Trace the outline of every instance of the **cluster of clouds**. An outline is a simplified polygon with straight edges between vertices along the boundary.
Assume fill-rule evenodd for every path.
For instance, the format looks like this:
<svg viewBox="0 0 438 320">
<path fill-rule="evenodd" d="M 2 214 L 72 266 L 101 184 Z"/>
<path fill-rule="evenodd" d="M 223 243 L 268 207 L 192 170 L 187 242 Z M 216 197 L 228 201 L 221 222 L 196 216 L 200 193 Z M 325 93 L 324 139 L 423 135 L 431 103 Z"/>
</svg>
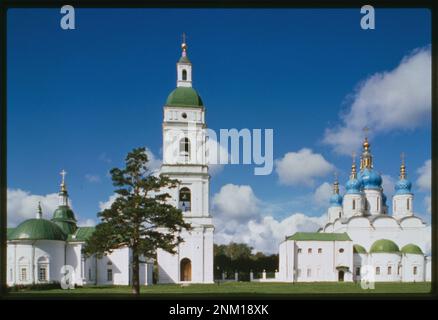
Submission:
<svg viewBox="0 0 438 320">
<path fill-rule="evenodd" d="M 215 227 L 215 243 L 226 244 L 232 241 L 245 243 L 253 247 L 255 251 L 260 251 L 268 253 L 276 253 L 278 250 L 278 244 L 287 236 L 299 231 L 315 231 L 323 225 L 326 220 L 326 216 L 315 217 L 311 217 L 301 213 L 295 213 L 291 214 L 285 218 L 279 219 L 266 212 L 268 205 L 264 203 L 255 195 L 250 185 L 242 185 L 226 184 L 220 190 L 212 199 L 212 211 Z"/>
<path fill-rule="evenodd" d="M 7 217 L 8 227 L 15 227 L 20 223 L 27 219 L 36 218 L 38 211 L 38 203 L 41 203 L 42 215 L 44 219 L 51 219 L 54 211 L 59 206 L 59 198 L 57 193 L 53 193 L 44 195 L 37 195 L 21 189 L 15 189 L 7 188 Z M 75 215 L 78 220 L 78 225 L 83 226 L 92 226 L 97 223 L 92 219 L 81 219 L 81 216 Z M 73 208 L 71 201 L 69 203 L 72 208 Z"/>
<path fill-rule="evenodd" d="M 371 127 L 371 136 L 380 133 L 386 133 L 393 130 L 399 130 L 414 129 L 422 126 L 430 120 L 431 110 L 431 51 L 429 47 L 417 49 L 405 56 L 397 67 L 390 71 L 376 73 L 361 82 L 349 97 L 350 103 L 341 115 L 341 124 L 334 128 L 327 128 L 322 142 L 333 147 L 334 151 L 343 154 L 351 154 L 353 145 L 356 149 L 360 145 L 362 129 L 366 126 Z"/>
</svg>

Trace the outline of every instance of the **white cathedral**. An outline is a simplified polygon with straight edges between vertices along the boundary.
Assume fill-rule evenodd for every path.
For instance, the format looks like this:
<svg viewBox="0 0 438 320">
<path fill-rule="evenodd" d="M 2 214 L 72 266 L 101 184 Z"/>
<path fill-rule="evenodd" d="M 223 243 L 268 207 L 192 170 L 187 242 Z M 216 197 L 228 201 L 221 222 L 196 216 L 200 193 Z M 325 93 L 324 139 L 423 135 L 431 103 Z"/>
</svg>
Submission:
<svg viewBox="0 0 438 320">
<path fill-rule="evenodd" d="M 184 241 L 177 247 L 177 253 L 172 255 L 162 250 L 157 251 L 158 283 L 213 283 L 213 233 L 214 229 L 209 211 L 209 178 L 208 167 L 205 155 L 205 109 L 200 96 L 192 87 L 192 65 L 187 56 L 187 45 L 182 43 L 182 55 L 177 64 L 177 88 L 170 93 L 164 106 L 163 135 L 163 163 L 160 172 L 181 182 L 179 188 L 166 190 L 172 197 L 169 201 L 183 211 L 184 219 L 191 224 L 192 230 L 180 233 Z M 86 240 L 94 231 L 94 227 L 78 227 L 74 213 L 69 205 L 69 199 L 63 170 L 61 188 L 59 195 L 59 206 L 55 211 L 51 220 L 43 219 L 40 205 L 35 218 L 24 221 L 15 228 L 7 228 L 7 282 L 8 286 L 60 282 L 64 276 L 70 276 L 63 266 L 67 265 L 73 268 L 71 283 L 81 286 L 89 284 L 120 285 L 131 285 L 131 250 L 127 247 L 118 249 L 100 259 L 94 257 L 85 257 L 82 252 Z M 154 261 L 149 260 L 140 265 L 140 285 L 151 285 Z"/>
<path fill-rule="evenodd" d="M 360 170 L 358 174 L 354 158 L 350 178 L 347 182 L 344 196 L 339 195 L 339 182 L 335 181 L 328 211 L 328 222 L 317 232 L 299 232 L 286 238 L 279 246 L 279 269 L 278 280 L 288 282 L 343 281 L 361 281 L 362 277 L 374 282 L 414 282 L 431 281 L 431 257 L 426 255 L 426 241 L 419 237 L 427 226 L 420 218 L 414 214 L 412 184 L 407 178 L 404 158 L 400 167 L 400 175 L 395 187 L 395 191 L 392 201 L 392 215 L 388 214 L 387 199 L 382 186 L 382 177 L 373 167 L 373 160 L 368 139 L 365 137 L 360 163 Z"/>
<path fill-rule="evenodd" d="M 414 215 L 411 184 L 407 179 L 405 165 L 401 166 L 400 178 L 395 187 L 396 191 L 393 200 L 393 213 L 389 216 L 386 204 L 387 199 L 383 192 L 381 175 L 375 171 L 369 143 L 366 138 L 364 142 L 359 174 L 353 162 L 351 176 L 346 186 L 346 194 L 342 197 L 339 193 L 339 186 L 336 180 L 328 212 L 328 222 L 322 229 L 312 233 L 297 233 L 285 239 L 279 246 L 279 271 L 276 281 L 294 282 L 299 281 L 357 281 L 361 279 L 364 266 L 370 266 L 375 274 L 376 281 L 430 281 L 431 264 L 430 257 L 425 255 L 425 245 L 418 242 L 417 235 L 427 226 L 420 218 Z M 209 174 L 206 156 L 205 109 L 202 99 L 192 87 L 192 65 L 187 56 L 187 45 L 183 43 L 181 57 L 177 63 L 177 88 L 170 93 L 164 106 L 163 133 L 163 162 L 160 172 L 181 182 L 178 188 L 167 190 L 171 197 L 170 202 L 183 211 L 184 219 L 192 225 L 192 230 L 182 232 L 183 242 L 178 246 L 176 255 L 162 250 L 157 250 L 158 283 L 213 283 L 213 223 L 209 211 Z M 63 266 L 68 265 L 74 269 L 72 283 L 80 286 L 90 284 L 131 285 L 131 251 L 127 248 L 120 248 L 101 258 L 84 256 L 82 252 L 86 240 L 94 231 L 94 227 L 80 227 L 71 208 L 63 171 L 58 207 L 54 212 L 51 220 L 43 219 L 40 206 L 36 213 L 36 218 L 27 220 L 15 227 L 7 229 L 7 285 L 13 285 L 61 282 Z M 151 285 L 154 261 L 148 260 L 140 266 L 140 284 Z"/>
</svg>

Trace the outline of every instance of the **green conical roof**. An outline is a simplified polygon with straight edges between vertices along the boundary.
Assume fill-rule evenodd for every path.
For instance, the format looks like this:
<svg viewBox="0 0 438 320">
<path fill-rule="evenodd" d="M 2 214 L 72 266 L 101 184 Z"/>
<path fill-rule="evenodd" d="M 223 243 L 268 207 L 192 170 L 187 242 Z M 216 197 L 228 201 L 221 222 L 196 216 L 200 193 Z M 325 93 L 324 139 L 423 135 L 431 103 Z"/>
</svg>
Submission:
<svg viewBox="0 0 438 320">
<path fill-rule="evenodd" d="M 354 245 L 353 246 L 353 252 L 356 253 L 361 254 L 365 254 L 367 253 L 365 248 L 363 246 L 356 244 Z"/>
<path fill-rule="evenodd" d="M 393 241 L 386 239 L 382 239 L 375 242 L 374 242 L 372 246 L 371 245 L 370 253 L 397 253 L 400 251 L 398 246 Z"/>
<path fill-rule="evenodd" d="M 191 63 L 187 56 L 181 56 L 178 62 L 179 63 L 191 64 Z"/>
<path fill-rule="evenodd" d="M 203 107 L 203 102 L 197 91 L 190 87 L 178 87 L 170 93 L 167 99 L 166 104 L 167 106 L 182 107 Z"/>
<path fill-rule="evenodd" d="M 59 240 L 64 241 L 67 239 L 67 235 L 63 232 L 59 226 L 52 222 L 48 220 L 44 219 L 30 219 L 23 222 L 14 229 L 8 236 L 8 240 Z"/>
<path fill-rule="evenodd" d="M 54 212 L 53 217 L 51 221 L 58 225 L 62 230 L 65 234 L 72 234 L 77 230 L 76 219 L 74 213 L 70 207 L 69 206 L 61 205 Z"/>
<path fill-rule="evenodd" d="M 409 254 L 415 254 L 424 255 L 421 249 L 421 248 L 414 244 L 406 244 L 401 250 L 402 253 Z"/>
<path fill-rule="evenodd" d="M 74 213 L 70 207 L 61 205 L 54 211 L 52 220 L 60 220 L 67 221 L 76 222 L 76 219 Z"/>
</svg>

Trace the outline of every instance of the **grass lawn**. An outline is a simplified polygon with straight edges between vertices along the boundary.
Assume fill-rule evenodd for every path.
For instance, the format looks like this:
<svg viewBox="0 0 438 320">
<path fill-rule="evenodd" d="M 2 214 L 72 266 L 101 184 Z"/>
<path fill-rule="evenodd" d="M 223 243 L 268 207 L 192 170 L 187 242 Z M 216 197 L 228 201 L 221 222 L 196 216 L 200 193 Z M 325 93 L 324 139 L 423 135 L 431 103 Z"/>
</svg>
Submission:
<svg viewBox="0 0 438 320">
<path fill-rule="evenodd" d="M 430 292 L 431 288 L 431 283 L 375 283 L 375 290 L 365 290 L 361 288 L 359 283 L 302 283 L 296 284 L 284 283 L 227 282 L 229 283 L 211 284 L 194 284 L 185 286 L 177 285 L 157 285 L 141 287 L 141 295 L 145 297 L 160 296 L 164 298 L 166 296 L 173 296 L 181 298 L 194 295 L 204 297 L 212 296 L 231 297 L 235 297 L 261 295 L 282 295 L 284 296 L 298 294 L 329 295 L 332 294 L 353 294 L 357 295 L 382 294 L 406 294 L 421 293 L 426 294 Z M 108 294 L 113 295 L 131 296 L 131 288 L 127 286 L 88 286 L 71 290 L 54 289 L 46 290 L 26 290 L 10 293 L 10 297 L 19 297 L 24 295 L 33 296 L 41 296 L 46 295 L 62 297 L 87 295 L 85 296 L 95 296 Z"/>
</svg>

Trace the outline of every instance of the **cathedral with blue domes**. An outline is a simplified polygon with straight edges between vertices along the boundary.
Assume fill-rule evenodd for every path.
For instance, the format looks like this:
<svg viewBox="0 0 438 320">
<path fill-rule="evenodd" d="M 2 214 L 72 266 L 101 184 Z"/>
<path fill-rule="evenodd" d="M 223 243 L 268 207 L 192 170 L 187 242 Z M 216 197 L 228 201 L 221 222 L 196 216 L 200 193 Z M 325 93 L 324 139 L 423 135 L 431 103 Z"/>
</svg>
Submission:
<svg viewBox="0 0 438 320">
<path fill-rule="evenodd" d="M 326 224 L 316 232 L 300 232 L 286 238 L 279 246 L 279 267 L 278 280 L 288 282 L 343 281 L 359 281 L 363 280 L 381 282 L 385 281 L 412 282 L 431 281 L 431 258 L 428 254 L 427 240 L 419 237 L 428 226 L 414 213 L 412 184 L 408 179 L 404 156 L 400 168 L 400 176 L 394 187 L 394 194 L 392 198 L 392 213 L 388 211 L 387 197 L 382 186 L 382 175 L 374 169 L 373 158 L 369 141 L 365 138 L 362 145 L 363 150 L 360 159 L 359 173 L 353 156 L 350 178 L 345 185 L 345 195 L 340 194 L 338 179 L 333 183 L 333 193 L 330 198 Z"/>
</svg>

